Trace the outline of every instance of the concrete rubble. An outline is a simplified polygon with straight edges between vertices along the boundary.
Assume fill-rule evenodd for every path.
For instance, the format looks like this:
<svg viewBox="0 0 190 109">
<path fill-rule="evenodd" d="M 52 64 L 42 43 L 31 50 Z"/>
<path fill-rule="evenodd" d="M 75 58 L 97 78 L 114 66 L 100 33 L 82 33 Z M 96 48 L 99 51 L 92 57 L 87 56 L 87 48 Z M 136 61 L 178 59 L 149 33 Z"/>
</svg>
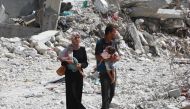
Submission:
<svg viewBox="0 0 190 109">
<path fill-rule="evenodd" d="M 118 26 L 117 42 L 122 60 L 118 62 L 118 76 L 116 94 L 113 101 L 116 105 L 116 109 L 150 109 L 154 108 L 165 109 L 177 109 L 189 107 L 190 91 L 190 73 L 189 69 L 190 57 L 190 31 L 189 4 L 189 0 L 118 0 L 63 0 L 27 0 L 23 1 L 23 6 L 18 8 L 17 12 L 13 9 L 9 9 L 10 4 L 18 7 L 19 3 L 13 4 L 16 2 L 9 0 L 2 0 L 0 3 L 1 6 L 0 13 L 3 17 L 0 20 L 0 51 L 0 102 L 0 108 L 4 109 L 21 108 L 39 108 L 50 109 L 54 108 L 58 109 L 65 108 L 65 87 L 64 78 L 57 76 L 55 70 L 61 65 L 56 56 L 70 43 L 71 32 L 76 31 L 80 33 L 82 40 L 82 45 L 86 47 L 88 57 L 89 65 L 84 71 L 87 75 L 84 79 L 83 102 L 87 109 L 97 109 L 101 107 L 100 85 L 98 77 L 98 72 L 91 73 L 96 65 L 94 51 L 97 40 L 103 37 L 106 24 L 111 22 Z M 31 9 L 27 7 L 32 4 Z"/>
</svg>

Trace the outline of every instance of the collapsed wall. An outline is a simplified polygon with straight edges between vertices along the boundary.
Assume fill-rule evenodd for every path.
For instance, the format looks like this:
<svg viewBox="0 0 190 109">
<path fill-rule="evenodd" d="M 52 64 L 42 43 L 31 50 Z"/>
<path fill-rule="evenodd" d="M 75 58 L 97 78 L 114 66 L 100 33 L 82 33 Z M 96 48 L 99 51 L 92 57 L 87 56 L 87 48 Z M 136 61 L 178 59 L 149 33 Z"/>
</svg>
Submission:
<svg viewBox="0 0 190 109">
<path fill-rule="evenodd" d="M 56 29 L 58 16 L 59 11 L 60 7 L 60 1 L 62 0 L 16 0 L 18 1 L 12 0 L 1 0 L 0 3 L 1 8 L 0 9 L 0 15 L 3 15 L 0 20 L 0 28 L 1 26 L 0 32 L 0 36 L 3 37 L 15 37 L 15 36 L 19 37 L 23 37 L 25 38 L 38 33 L 48 30 L 52 30 Z"/>
<path fill-rule="evenodd" d="M 39 3 L 38 1 L 40 0 L 15 0 L 17 1 L 13 0 L 1 0 L 1 4 L 0 5 L 3 4 L 5 8 L 7 13 L 8 13 L 9 17 L 13 17 L 24 16 L 31 14 L 32 11 L 35 10 L 39 9 Z"/>
</svg>

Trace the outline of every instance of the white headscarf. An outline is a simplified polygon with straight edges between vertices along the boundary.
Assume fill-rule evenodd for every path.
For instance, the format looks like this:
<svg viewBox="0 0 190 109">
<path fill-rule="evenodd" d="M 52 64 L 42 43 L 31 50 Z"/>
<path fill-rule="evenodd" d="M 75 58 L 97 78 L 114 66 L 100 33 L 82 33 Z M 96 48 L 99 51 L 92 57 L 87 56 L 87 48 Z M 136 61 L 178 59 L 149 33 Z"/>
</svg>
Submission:
<svg viewBox="0 0 190 109">
<path fill-rule="evenodd" d="M 71 41 L 75 40 L 76 37 L 80 37 L 80 34 L 77 32 L 73 32 L 71 36 Z M 73 50 L 78 50 L 80 47 L 80 43 L 78 44 L 72 44 L 74 43 L 70 44 L 73 46 Z"/>
</svg>

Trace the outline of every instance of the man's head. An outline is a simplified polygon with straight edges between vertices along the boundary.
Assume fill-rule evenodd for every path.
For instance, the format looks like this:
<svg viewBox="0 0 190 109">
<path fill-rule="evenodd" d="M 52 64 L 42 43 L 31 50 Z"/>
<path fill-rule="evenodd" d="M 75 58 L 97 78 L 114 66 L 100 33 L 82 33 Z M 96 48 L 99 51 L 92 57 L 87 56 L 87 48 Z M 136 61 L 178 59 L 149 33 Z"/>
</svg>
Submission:
<svg viewBox="0 0 190 109">
<path fill-rule="evenodd" d="M 117 29 L 116 31 L 117 27 L 116 26 L 112 24 L 108 24 L 105 30 L 105 37 L 106 39 L 111 40 L 115 38 L 116 34 Z"/>
</svg>

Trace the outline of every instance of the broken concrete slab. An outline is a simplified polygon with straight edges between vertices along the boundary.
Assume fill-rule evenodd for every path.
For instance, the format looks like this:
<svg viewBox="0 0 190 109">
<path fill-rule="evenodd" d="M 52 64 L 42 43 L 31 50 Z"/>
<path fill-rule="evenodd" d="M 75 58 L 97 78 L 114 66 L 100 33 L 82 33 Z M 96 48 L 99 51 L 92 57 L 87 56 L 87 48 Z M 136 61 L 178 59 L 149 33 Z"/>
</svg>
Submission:
<svg viewBox="0 0 190 109">
<path fill-rule="evenodd" d="M 109 5 L 110 9 L 109 7 L 110 10 L 111 6 L 113 6 L 117 8 L 117 10 L 120 10 L 120 5 L 118 0 L 106 0 Z"/>
<path fill-rule="evenodd" d="M 45 10 L 44 15 L 42 19 L 42 31 L 49 30 L 53 30 L 57 28 L 58 17 L 60 12 L 61 0 L 46 0 L 45 3 L 46 4 L 44 8 Z"/>
<path fill-rule="evenodd" d="M 162 9 L 168 7 L 169 5 L 172 1 L 173 0 L 137 0 L 133 1 L 123 0 L 125 1 L 120 3 L 120 4 L 122 8 L 129 8 L 131 11 L 130 16 L 133 17 L 143 17 L 160 18 L 164 17 L 167 18 L 182 18 L 184 13 L 181 13 L 181 9 L 180 11 L 176 10 L 178 11 L 171 9 Z M 171 13 L 174 13 L 174 15 L 172 14 L 171 16 Z"/>
<path fill-rule="evenodd" d="M 0 25 L 0 36 L 3 37 L 11 38 L 12 37 L 29 38 L 31 36 L 35 34 L 37 34 L 41 32 L 41 29 L 39 28 L 29 27 L 31 28 L 27 27 L 24 27 L 15 25 L 1 24 Z"/>
<path fill-rule="evenodd" d="M 135 23 L 130 23 L 128 26 L 130 34 L 133 39 L 134 43 L 134 47 L 136 51 L 137 50 L 139 54 L 142 53 L 144 53 L 144 51 L 139 35 L 138 37 L 138 33 L 135 25 L 133 24 Z"/>
<path fill-rule="evenodd" d="M 184 18 L 185 17 L 184 14 L 182 10 L 168 9 L 160 9 L 162 8 L 158 9 L 158 10 L 155 17 L 162 18 L 160 19 L 174 18 Z"/>
<path fill-rule="evenodd" d="M 106 0 L 95 0 L 94 3 L 94 5 L 97 11 L 102 13 L 105 14 L 108 12 L 108 4 Z"/>
<path fill-rule="evenodd" d="M 173 89 L 175 90 L 170 90 L 168 93 L 169 97 L 173 97 L 176 98 L 180 96 L 181 94 L 180 89 Z"/>
<path fill-rule="evenodd" d="M 33 42 L 39 42 L 44 43 L 48 41 L 50 41 L 51 38 L 59 34 L 59 31 L 53 30 L 48 30 L 50 31 L 46 31 L 41 33 L 40 34 L 31 36 L 30 40 Z"/>
<path fill-rule="evenodd" d="M 1 15 L 0 19 L 0 23 L 4 23 L 8 17 L 8 15 L 6 13 L 5 8 L 3 4 L 0 4 L 0 17 Z"/>
<path fill-rule="evenodd" d="M 35 47 L 35 48 L 38 52 L 38 53 L 42 54 L 42 55 L 46 53 L 46 51 L 50 48 L 48 47 L 43 43 L 39 42 L 38 42 Z"/>
<path fill-rule="evenodd" d="M 162 22 L 162 29 L 172 29 L 185 27 L 185 23 L 184 23 L 183 19 L 167 19 L 163 21 Z"/>
<path fill-rule="evenodd" d="M 17 1 L 13 0 L 1 0 L 0 6 L 2 2 L 2 4 L 5 6 L 6 11 L 9 15 L 11 17 L 25 16 L 32 12 L 33 10 L 37 10 L 39 7 L 39 5 L 38 0 L 21 0 Z"/>
</svg>

